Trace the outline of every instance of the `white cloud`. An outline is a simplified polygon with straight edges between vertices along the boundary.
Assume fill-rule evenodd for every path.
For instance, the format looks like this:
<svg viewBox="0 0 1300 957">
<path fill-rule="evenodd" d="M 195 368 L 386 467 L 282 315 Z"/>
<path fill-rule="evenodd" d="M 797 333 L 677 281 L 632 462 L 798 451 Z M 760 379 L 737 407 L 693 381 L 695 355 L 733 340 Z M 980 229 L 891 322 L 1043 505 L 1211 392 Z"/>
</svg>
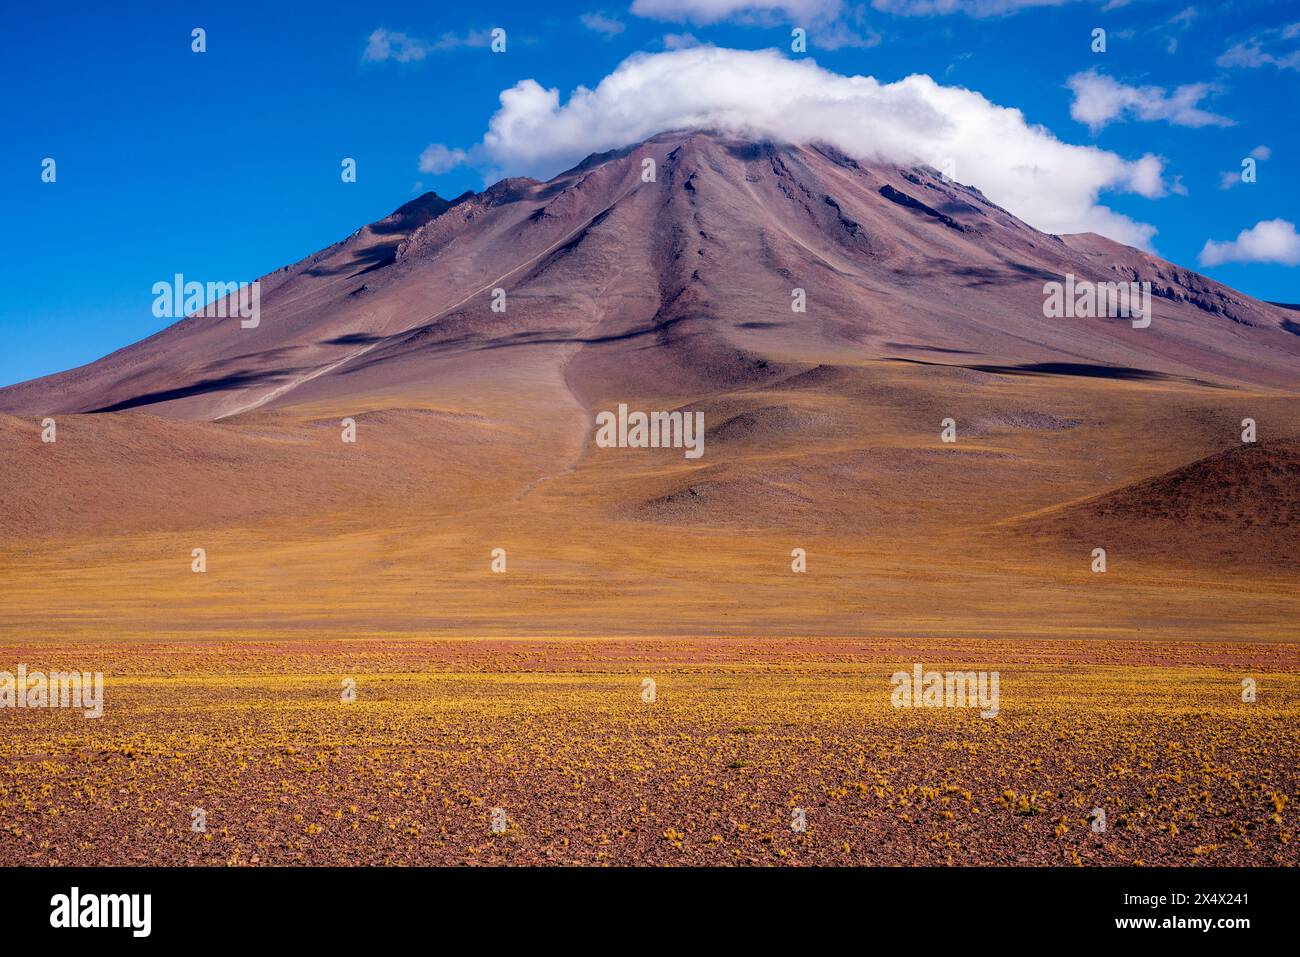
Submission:
<svg viewBox="0 0 1300 957">
<path fill-rule="evenodd" d="M 960 13 L 975 18 L 982 18 L 1012 14 L 1027 8 L 1061 6 L 1074 0 L 873 0 L 872 6 L 879 11 L 906 16 L 940 16 Z M 1116 2 L 1115 6 L 1124 5 Z"/>
<path fill-rule="evenodd" d="M 1222 242 L 1207 241 L 1199 256 L 1200 265 L 1210 267 L 1231 262 L 1248 263 L 1255 262 L 1300 265 L 1300 238 L 1293 223 L 1281 218 L 1258 222 L 1255 226 L 1240 232 L 1235 240 Z"/>
<path fill-rule="evenodd" d="M 630 10 L 635 15 L 647 18 L 675 22 L 690 22 L 705 25 L 731 19 L 756 20 L 765 16 L 795 21 L 823 21 L 839 17 L 843 8 L 842 0 L 634 0 Z"/>
<path fill-rule="evenodd" d="M 814 47 L 829 50 L 836 50 L 844 48 L 870 48 L 879 45 L 882 39 L 878 33 L 867 28 L 861 8 L 856 8 L 843 18 L 824 22 L 813 22 L 809 29 L 808 42 Z"/>
<path fill-rule="evenodd" d="M 706 126 L 786 142 L 824 141 L 865 160 L 927 164 L 939 168 L 953 161 L 959 181 L 976 184 L 989 198 L 1039 228 L 1052 232 L 1095 231 L 1127 243 L 1146 246 L 1156 230 L 1097 203 L 1102 190 L 1126 190 L 1154 198 L 1164 194 L 1161 159 L 1148 155 L 1134 163 L 1100 148 L 1063 143 L 1044 127 L 1027 122 L 1020 110 L 998 106 L 974 91 L 941 85 L 927 75 L 914 75 L 886 85 L 869 76 L 846 76 L 825 70 L 809 59 L 789 60 L 776 51 L 743 51 L 704 46 L 654 54 L 634 53 L 593 89 L 578 87 L 563 104 L 558 89 L 546 89 L 534 79 L 522 80 L 500 94 L 500 104 L 475 155 L 500 174 L 549 176 L 592 153 L 634 144 L 665 130 Z"/>
<path fill-rule="evenodd" d="M 880 36 L 867 27 L 865 3 L 847 3 L 842 0 L 634 0 L 630 11 L 635 15 L 663 21 L 711 25 L 725 20 L 747 25 L 770 26 L 781 21 L 807 28 L 809 45 L 829 50 L 874 47 L 881 42 Z"/>
<path fill-rule="evenodd" d="M 469 155 L 462 149 L 453 149 L 441 144 L 431 144 L 422 151 L 419 161 L 419 171 L 425 173 L 440 174 L 465 164 L 469 161 Z"/>
<path fill-rule="evenodd" d="M 1300 37 L 1300 23 L 1294 23 L 1287 26 L 1263 30 L 1240 42 L 1235 43 L 1216 59 L 1216 63 L 1222 67 L 1259 68 L 1270 65 L 1279 69 L 1300 70 L 1300 50 L 1289 49 L 1292 41 Z"/>
<path fill-rule="evenodd" d="M 1235 125 L 1231 119 L 1201 109 L 1198 104 L 1206 97 L 1218 92 L 1212 84 L 1200 83 L 1181 85 L 1168 94 L 1163 87 L 1153 86 L 1136 87 L 1121 83 L 1095 69 L 1075 74 L 1067 80 L 1067 86 L 1074 94 L 1070 109 L 1072 118 L 1088 124 L 1094 131 L 1110 123 L 1130 117 L 1145 121 L 1166 121 L 1174 125 L 1194 127 Z"/>
<path fill-rule="evenodd" d="M 1145 197 L 1158 198 L 1166 194 L 1163 179 L 1163 169 L 1164 159 L 1149 153 L 1132 163 L 1128 181 L 1131 190 Z"/>
<path fill-rule="evenodd" d="M 367 46 L 363 54 L 363 61 L 372 62 L 382 62 L 392 59 L 402 63 L 423 60 L 429 52 L 429 47 L 424 41 L 398 31 L 390 31 L 381 27 L 373 31 L 368 38 Z"/>
<path fill-rule="evenodd" d="M 435 50 L 443 51 L 465 47 L 470 48 L 487 48 L 491 42 L 491 31 L 487 29 L 466 30 L 464 33 L 448 32 L 442 33 L 432 45 Z"/>
<path fill-rule="evenodd" d="M 620 20 L 607 16 L 602 12 L 582 14 L 579 19 L 583 26 L 592 31 L 602 34 L 607 37 L 612 37 L 621 33 L 626 29 L 626 25 Z"/>
<path fill-rule="evenodd" d="M 1156 29 L 1156 33 L 1166 30 L 1181 32 L 1187 31 L 1200 14 L 1194 6 L 1189 6 L 1172 16 Z M 1179 45 L 1179 37 L 1171 34 L 1166 41 L 1166 52 L 1171 55 L 1177 52 Z"/>
<path fill-rule="evenodd" d="M 412 36 L 400 31 L 391 31 L 380 26 L 370 34 L 362 58 L 364 62 L 382 62 L 393 60 L 402 63 L 422 61 L 432 52 L 440 52 L 465 47 L 486 47 L 491 43 L 490 30 L 471 30 L 464 33 L 445 32 L 435 40 L 431 41 Z"/>
<path fill-rule="evenodd" d="M 1220 189 L 1227 190 L 1242 182 L 1242 170 L 1239 169 L 1220 173 Z M 1271 156 L 1271 148 L 1265 145 L 1260 145 L 1249 152 L 1248 156 L 1258 161 L 1268 160 Z"/>
<path fill-rule="evenodd" d="M 674 50 L 683 49 L 699 45 L 699 40 L 692 34 L 688 32 L 686 33 L 669 33 L 664 35 L 663 40 L 664 47 L 669 50 Z"/>
<path fill-rule="evenodd" d="M 1300 69 L 1300 52 L 1294 52 L 1280 56 L 1263 50 L 1257 43 L 1248 41 L 1235 44 L 1217 58 L 1216 63 L 1223 67 L 1236 67 L 1257 68 L 1267 65 L 1273 65 L 1280 69 Z"/>
</svg>

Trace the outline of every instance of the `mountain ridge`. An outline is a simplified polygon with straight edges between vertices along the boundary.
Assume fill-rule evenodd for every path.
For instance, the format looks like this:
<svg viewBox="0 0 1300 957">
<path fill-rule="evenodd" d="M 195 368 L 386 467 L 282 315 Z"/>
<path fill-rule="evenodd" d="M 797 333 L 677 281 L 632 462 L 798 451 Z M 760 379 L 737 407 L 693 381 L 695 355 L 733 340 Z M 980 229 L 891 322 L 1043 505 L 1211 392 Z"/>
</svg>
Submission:
<svg viewBox="0 0 1300 957">
<path fill-rule="evenodd" d="M 435 365 L 454 352 L 465 362 L 488 348 L 579 349 L 594 395 L 613 382 L 672 385 L 680 391 L 729 386 L 762 370 L 810 368 L 824 359 L 890 358 L 886 342 L 910 342 L 909 357 L 968 355 L 1000 367 L 1088 364 L 1265 387 L 1293 387 L 1300 343 L 1285 312 L 1157 257 L 1089 233 L 1055 236 L 1034 230 L 971 188 L 945 179 L 931 168 L 868 165 L 827 146 L 778 144 L 694 130 L 665 133 L 630 147 L 595 154 L 546 182 L 517 176 L 449 200 L 426 192 L 349 237 L 261 278 L 262 318 L 257 330 L 194 315 L 86 366 L 0 389 L 0 411 L 24 414 L 140 409 L 181 418 L 216 419 L 320 395 L 325 384 L 351 395 L 349 382 L 365 380 L 384 391 L 373 360 L 392 361 L 393 383 L 411 383 L 411 348 Z M 1043 319 L 1041 285 L 1075 272 L 1093 282 L 1151 281 L 1155 320 L 1152 330 L 1131 330 L 1111 319 Z M 662 355 L 651 361 L 613 343 L 652 340 Z M 806 289 L 808 313 L 790 313 L 794 288 Z M 491 312 L 493 289 L 505 290 L 506 313 Z M 656 164 L 652 182 L 641 179 L 646 159 Z"/>
</svg>

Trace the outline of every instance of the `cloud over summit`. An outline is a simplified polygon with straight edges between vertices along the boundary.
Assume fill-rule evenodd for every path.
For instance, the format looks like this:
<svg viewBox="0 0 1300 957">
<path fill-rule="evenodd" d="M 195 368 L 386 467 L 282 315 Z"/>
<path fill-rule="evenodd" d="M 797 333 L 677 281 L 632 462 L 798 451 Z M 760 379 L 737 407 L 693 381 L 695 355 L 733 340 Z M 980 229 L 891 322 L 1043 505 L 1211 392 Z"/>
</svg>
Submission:
<svg viewBox="0 0 1300 957">
<path fill-rule="evenodd" d="M 528 78 L 503 91 L 482 141 L 471 153 L 501 175 L 552 175 L 589 154 L 626 146 L 668 129 L 711 127 L 760 138 L 792 143 L 825 142 L 863 160 L 954 167 L 956 180 L 978 186 L 990 199 L 1036 227 L 1051 232 L 1097 231 L 1123 242 L 1146 246 L 1155 230 L 1098 203 L 1103 190 L 1130 191 L 1154 198 L 1165 194 L 1161 159 L 1150 154 L 1134 162 L 1100 148 L 1063 143 L 1043 126 L 1029 123 L 1019 110 L 997 106 L 975 91 L 942 85 L 924 74 L 884 84 L 869 76 L 847 76 L 824 69 L 810 59 L 790 60 L 773 50 L 747 51 L 702 46 L 657 53 L 632 54 L 593 89 L 579 85 L 564 102 L 559 91 Z"/>
</svg>

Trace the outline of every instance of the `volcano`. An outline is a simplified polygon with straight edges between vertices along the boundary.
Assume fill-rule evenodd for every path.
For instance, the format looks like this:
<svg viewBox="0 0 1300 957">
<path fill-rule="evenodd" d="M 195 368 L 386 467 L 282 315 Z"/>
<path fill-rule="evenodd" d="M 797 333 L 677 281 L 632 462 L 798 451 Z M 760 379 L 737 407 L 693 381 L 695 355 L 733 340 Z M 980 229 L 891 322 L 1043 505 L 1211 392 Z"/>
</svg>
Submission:
<svg viewBox="0 0 1300 957">
<path fill-rule="evenodd" d="M 140 583 L 137 613 L 173 586 L 158 563 L 199 539 L 224 543 L 227 599 L 268 603 L 296 620 L 438 631 L 849 632 L 871 629 L 1019 633 L 1044 627 L 1044 608 L 1073 635 L 1133 627 L 1134 616 L 1172 616 L 1192 630 L 1213 620 L 1221 636 L 1296 628 L 1280 575 L 1294 549 L 1279 546 L 1262 572 L 1238 549 L 1223 567 L 1224 518 L 1214 505 L 1143 509 L 1143 531 L 1103 585 L 1089 575 L 1088 546 L 1112 529 L 1116 512 L 1077 506 L 1184 488 L 1151 480 L 1241 444 L 1242 420 L 1257 422 L 1261 443 L 1299 434 L 1300 342 L 1291 313 L 1099 234 L 1046 235 L 934 169 L 864 163 L 825 146 L 779 144 L 690 129 L 589 158 L 547 182 L 516 177 L 448 201 L 430 192 L 326 249 L 260 279 L 260 321 L 194 315 L 90 365 L 0 390 L 0 425 L 10 461 L 0 533 L 11 556 L 61 548 L 58 568 L 110 590 L 123 575 Z M 704 415 L 705 453 L 696 461 L 670 449 L 597 448 L 594 417 L 622 406 Z M 1045 285 L 1064 282 L 1150 284 L 1150 320 L 1045 316 Z M 1244 574 L 1270 598 L 1226 613 L 1206 606 L 1206 592 Z M 1264 495 L 1289 486 L 1295 474 L 1250 482 L 1251 456 L 1229 474 Z M 507 576 L 483 575 L 493 546 L 511 554 Z M 193 614 L 220 630 L 225 619 L 212 595 Z M 1180 549 L 1159 548 L 1161 522 L 1178 523 Z M 790 574 L 791 549 L 808 550 L 807 577 Z M 348 579 L 373 584 L 365 600 L 340 595 Z M 39 421 L 56 419 L 58 442 L 41 443 Z M 280 608 L 285 588 L 316 611 Z M 340 442 L 342 419 L 355 423 L 356 443 Z M 1004 602 L 1011 586 L 1026 588 L 1024 606 Z M 1295 540 L 1295 526 L 1277 525 L 1269 534 Z M 1277 510 L 1233 500 L 1243 513 Z"/>
<path fill-rule="evenodd" d="M 253 330 L 228 320 L 193 317 L 89 366 L 0 391 L 0 411 L 25 414 L 141 410 L 176 418 L 215 420 L 258 409 L 422 391 L 435 382 L 525 371 L 530 380 L 566 378 L 587 401 L 621 390 L 683 396 L 777 381 L 812 367 L 886 358 L 1004 369 L 1008 372 L 1194 378 L 1208 381 L 1283 386 L 1296 384 L 1300 339 L 1285 327 L 1287 314 L 1182 268 L 1092 234 L 1057 236 L 1040 233 L 986 200 L 979 190 L 947 181 L 932 169 L 867 166 L 830 149 L 757 143 L 700 132 L 665 134 L 618 153 L 593 156 L 547 183 L 513 178 L 449 202 L 429 193 L 339 243 L 261 279 L 262 322 Z M 1070 276 L 1095 282 L 1150 281 L 1155 303 L 1152 327 L 1138 330 L 1112 319 L 1045 319 L 1043 285 Z M 806 312 L 792 313 L 792 289 L 805 290 Z M 493 310 L 493 289 L 504 291 L 504 311 Z M 642 175 L 648 159 L 656 165 L 652 182 Z"/>
</svg>

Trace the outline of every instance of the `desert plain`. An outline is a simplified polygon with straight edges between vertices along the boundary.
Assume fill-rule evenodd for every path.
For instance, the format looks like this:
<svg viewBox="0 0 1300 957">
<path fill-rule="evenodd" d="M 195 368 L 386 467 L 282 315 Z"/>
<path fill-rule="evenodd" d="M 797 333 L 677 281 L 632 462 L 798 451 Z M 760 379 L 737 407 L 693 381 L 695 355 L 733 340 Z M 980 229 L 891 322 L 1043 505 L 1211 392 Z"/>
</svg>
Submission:
<svg viewBox="0 0 1300 957">
<path fill-rule="evenodd" d="M 189 319 L 100 363 L 0 392 L 0 667 L 103 672 L 104 716 L 63 709 L 0 710 L 0 821 L 12 862 L 27 864 L 1154 865 L 1295 864 L 1300 777 L 1300 490 L 1300 344 L 1289 309 L 1256 301 L 1101 237 L 1047 237 L 926 171 L 870 169 L 831 154 L 677 134 L 641 145 L 660 161 L 661 183 L 637 183 L 638 151 L 595 157 L 549 184 L 511 181 L 467 199 L 420 201 L 268 280 L 259 330 Z M 1041 281 L 1071 268 L 1163 276 L 1150 330 L 1111 320 L 1051 322 L 1041 317 Z M 596 446 L 592 416 L 615 406 L 703 411 L 706 453 Z M 890 676 L 914 667 L 999 673 L 999 712 L 893 706 Z M 789 286 L 808 288 L 809 313 L 791 313 Z M 512 297 L 504 315 L 489 306 L 496 287 Z"/>
</svg>

